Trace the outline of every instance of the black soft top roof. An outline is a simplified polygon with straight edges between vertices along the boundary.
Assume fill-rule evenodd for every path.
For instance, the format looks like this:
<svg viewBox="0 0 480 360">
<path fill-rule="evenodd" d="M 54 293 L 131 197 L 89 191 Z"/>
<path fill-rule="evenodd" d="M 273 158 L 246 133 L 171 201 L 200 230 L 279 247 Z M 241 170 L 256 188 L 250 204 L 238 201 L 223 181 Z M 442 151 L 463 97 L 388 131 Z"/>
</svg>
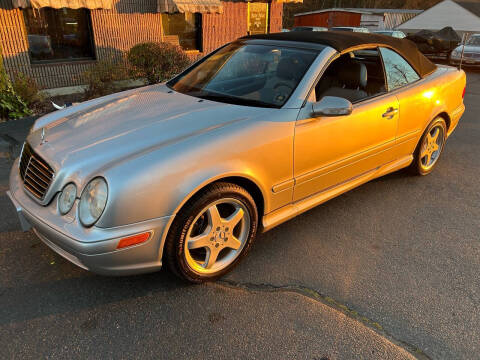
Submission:
<svg viewBox="0 0 480 360">
<path fill-rule="evenodd" d="M 384 35 L 366 33 L 331 31 L 319 32 L 300 31 L 296 32 L 287 32 L 259 35 L 254 35 L 243 37 L 244 40 L 253 39 L 270 40 L 291 41 L 313 43 L 329 46 L 340 52 L 363 45 L 381 45 L 393 48 L 395 50 L 408 60 L 422 78 L 433 72 L 437 67 L 421 53 L 413 42 L 405 39 L 400 39 Z"/>
</svg>

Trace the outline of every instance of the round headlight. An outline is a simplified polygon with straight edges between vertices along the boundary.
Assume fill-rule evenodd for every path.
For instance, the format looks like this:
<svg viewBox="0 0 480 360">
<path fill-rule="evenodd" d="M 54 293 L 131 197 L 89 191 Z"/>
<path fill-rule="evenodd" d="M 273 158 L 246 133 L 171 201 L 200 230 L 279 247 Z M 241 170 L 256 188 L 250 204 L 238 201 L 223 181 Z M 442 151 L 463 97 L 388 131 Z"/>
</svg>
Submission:
<svg viewBox="0 0 480 360">
<path fill-rule="evenodd" d="M 72 208 L 74 204 L 77 194 L 77 190 L 76 186 L 72 183 L 70 183 L 65 186 L 60 195 L 58 201 L 58 207 L 61 214 L 64 215 L 68 213 Z"/>
<path fill-rule="evenodd" d="M 91 226 L 99 219 L 103 212 L 107 203 L 108 189 L 106 182 L 103 178 L 95 178 L 86 186 L 82 193 L 79 205 L 79 216 L 80 220 L 84 226 Z"/>
</svg>

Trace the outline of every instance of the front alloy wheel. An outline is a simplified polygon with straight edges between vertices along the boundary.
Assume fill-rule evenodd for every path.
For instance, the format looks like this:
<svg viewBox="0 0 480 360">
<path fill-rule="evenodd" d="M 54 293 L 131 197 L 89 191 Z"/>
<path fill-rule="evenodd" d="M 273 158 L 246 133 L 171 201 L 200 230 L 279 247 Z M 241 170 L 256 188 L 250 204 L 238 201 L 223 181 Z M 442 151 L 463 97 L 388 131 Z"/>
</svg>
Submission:
<svg viewBox="0 0 480 360">
<path fill-rule="evenodd" d="M 215 201 L 202 210 L 192 223 L 187 233 L 185 247 L 185 255 L 187 263 L 191 269 L 199 273 L 204 274 L 214 273 L 223 269 L 229 265 L 238 257 L 246 243 L 249 234 L 250 226 L 250 215 L 245 205 L 241 202 L 233 198 L 228 198 Z"/>
<path fill-rule="evenodd" d="M 229 271 L 244 257 L 251 247 L 257 229 L 258 215 L 254 200 L 248 192 L 238 185 L 227 183 L 216 183 L 194 197 L 178 214 L 169 233 L 165 247 L 166 256 L 170 267 L 177 275 L 191 282 L 201 282 L 215 280 Z"/>
</svg>

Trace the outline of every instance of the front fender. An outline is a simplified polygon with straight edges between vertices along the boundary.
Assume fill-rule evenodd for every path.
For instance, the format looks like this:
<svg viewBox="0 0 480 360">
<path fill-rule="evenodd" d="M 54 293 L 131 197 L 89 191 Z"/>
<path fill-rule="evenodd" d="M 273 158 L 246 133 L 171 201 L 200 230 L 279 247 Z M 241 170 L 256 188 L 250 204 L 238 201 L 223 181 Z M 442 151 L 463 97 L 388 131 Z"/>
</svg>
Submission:
<svg viewBox="0 0 480 360">
<path fill-rule="evenodd" d="M 109 183 L 109 198 L 113 199 L 108 203 L 103 216 L 97 224 L 98 227 L 110 227 L 139 222 L 158 217 L 174 215 L 194 194 L 207 185 L 220 179 L 233 176 L 242 177 L 255 183 L 261 191 L 264 199 L 265 207 L 269 208 L 268 186 L 262 181 L 265 177 L 259 169 L 254 169 L 252 165 L 241 161 L 233 161 L 225 163 L 213 165 L 197 171 L 191 171 L 186 167 L 179 171 L 156 181 L 151 181 L 158 178 L 156 174 L 142 175 L 121 181 L 108 181 L 113 178 L 108 174 L 104 175 Z M 130 189 L 131 195 L 121 194 Z"/>
<path fill-rule="evenodd" d="M 169 216 L 175 214 L 185 202 L 199 190 L 210 183 L 223 178 L 233 176 L 245 178 L 256 184 L 264 197 L 264 209 L 266 213 L 284 205 L 291 200 L 291 189 L 274 193 L 272 190 L 275 185 L 291 181 L 293 165 L 293 144 L 294 122 L 286 119 L 295 119 L 299 110 L 289 110 L 284 114 L 280 111 L 275 119 L 256 120 L 249 123 L 239 122 L 228 127 L 164 147 L 158 151 L 154 151 L 137 158 L 124 162 L 105 170 L 102 175 L 106 178 L 109 186 L 109 194 L 106 209 L 96 226 L 103 227 L 121 226 L 163 216 Z"/>
</svg>

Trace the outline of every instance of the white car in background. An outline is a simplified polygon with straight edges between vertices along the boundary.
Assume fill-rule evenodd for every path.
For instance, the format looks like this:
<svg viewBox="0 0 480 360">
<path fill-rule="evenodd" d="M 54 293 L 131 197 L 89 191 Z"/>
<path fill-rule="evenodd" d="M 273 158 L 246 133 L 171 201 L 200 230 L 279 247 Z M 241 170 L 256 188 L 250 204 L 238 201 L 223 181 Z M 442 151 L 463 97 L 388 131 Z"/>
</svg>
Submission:
<svg viewBox="0 0 480 360">
<path fill-rule="evenodd" d="M 299 27 L 295 27 L 290 31 L 294 32 L 299 31 L 328 31 L 328 28 L 324 27 L 308 26 L 297 26 Z"/>
<path fill-rule="evenodd" d="M 390 36 L 393 37 L 397 38 L 401 38 L 401 39 L 406 37 L 405 33 L 401 32 L 403 31 L 395 30 L 378 30 L 371 32 L 373 33 Z"/>
<path fill-rule="evenodd" d="M 476 66 L 480 65 L 480 34 L 473 34 L 465 44 L 466 45 L 460 45 L 452 51 L 450 59 L 450 65 L 459 65 L 462 54 L 463 50 L 463 59 L 462 64 Z"/>
<path fill-rule="evenodd" d="M 341 31 L 354 32 L 369 33 L 371 32 L 367 29 L 369 28 L 359 27 L 333 27 L 329 29 L 332 31 Z"/>
</svg>

